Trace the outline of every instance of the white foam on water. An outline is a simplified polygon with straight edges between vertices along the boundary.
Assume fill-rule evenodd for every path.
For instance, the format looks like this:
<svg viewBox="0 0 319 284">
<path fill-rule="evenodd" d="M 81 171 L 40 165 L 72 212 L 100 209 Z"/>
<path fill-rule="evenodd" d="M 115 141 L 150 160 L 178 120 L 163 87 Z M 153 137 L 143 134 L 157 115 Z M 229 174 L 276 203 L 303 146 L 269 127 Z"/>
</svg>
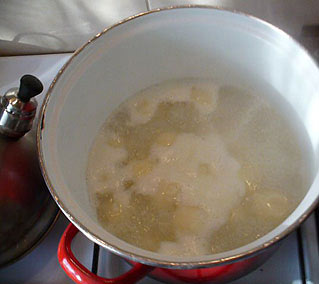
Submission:
<svg viewBox="0 0 319 284">
<path fill-rule="evenodd" d="M 171 219 L 175 230 L 174 241 L 163 240 L 157 248 L 158 253 L 174 255 L 199 255 L 208 254 L 218 250 L 211 244 L 212 236 L 220 234 L 221 247 L 226 250 L 233 248 L 231 237 L 227 238 L 229 228 L 236 225 L 231 223 L 234 216 L 246 227 L 252 227 L 263 219 L 253 220 L 247 214 L 265 217 L 271 226 L 284 219 L 291 210 L 288 206 L 290 202 L 283 204 L 285 214 L 279 213 L 277 204 L 290 198 L 294 198 L 290 203 L 297 204 L 305 192 L 306 183 L 303 170 L 305 163 L 295 134 L 282 116 L 275 111 L 263 97 L 228 86 L 220 86 L 211 80 L 182 80 L 153 86 L 128 99 L 109 117 L 96 139 L 90 154 L 87 173 L 88 187 L 94 202 L 96 193 L 112 193 L 112 198 L 123 206 L 131 209 L 130 200 L 132 193 L 155 197 L 165 184 L 163 194 L 167 194 L 167 190 L 173 190 L 176 207 Z M 167 124 L 183 122 L 190 115 L 194 115 L 198 129 L 183 127 L 174 129 L 173 124 L 166 129 L 149 133 L 151 146 L 145 146 L 146 158 L 140 159 L 129 158 L 132 150 L 125 139 L 111 127 L 117 114 L 122 113 L 123 122 L 119 123 L 122 133 L 127 133 L 136 127 L 145 127 L 145 131 L 150 131 L 155 116 L 159 108 L 163 104 L 185 103 L 195 108 L 196 115 L 185 112 L 180 108 L 173 113 L 174 117 Z M 250 238 L 260 237 L 259 230 L 246 230 L 255 235 Z M 111 224 L 123 232 L 121 226 L 131 226 L 127 224 Z M 264 215 L 254 214 L 253 210 L 262 210 Z M 142 139 L 138 144 L 144 144 Z"/>
<path fill-rule="evenodd" d="M 210 81 L 184 80 L 183 84 L 170 83 L 153 86 L 151 90 L 147 89 L 141 92 L 127 101 L 126 106 L 130 115 L 130 125 L 134 126 L 134 125 L 146 123 L 151 119 L 159 104 L 163 102 L 195 102 L 195 106 L 199 111 L 201 115 L 205 115 L 211 113 L 216 107 L 218 95 L 218 86 Z"/>
</svg>

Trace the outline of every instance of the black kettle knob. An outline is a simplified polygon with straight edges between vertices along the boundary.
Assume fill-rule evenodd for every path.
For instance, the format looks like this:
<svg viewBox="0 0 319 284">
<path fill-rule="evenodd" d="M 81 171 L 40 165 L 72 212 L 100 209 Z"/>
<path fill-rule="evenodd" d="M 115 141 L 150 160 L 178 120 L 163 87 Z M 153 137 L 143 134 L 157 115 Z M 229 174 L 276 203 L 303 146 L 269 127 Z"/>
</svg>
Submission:
<svg viewBox="0 0 319 284">
<path fill-rule="evenodd" d="M 39 94 L 43 91 L 43 86 L 40 80 L 34 76 L 32 75 L 25 75 L 21 77 L 19 90 L 17 94 L 17 96 L 22 102 L 27 103 L 33 97 Z"/>
</svg>

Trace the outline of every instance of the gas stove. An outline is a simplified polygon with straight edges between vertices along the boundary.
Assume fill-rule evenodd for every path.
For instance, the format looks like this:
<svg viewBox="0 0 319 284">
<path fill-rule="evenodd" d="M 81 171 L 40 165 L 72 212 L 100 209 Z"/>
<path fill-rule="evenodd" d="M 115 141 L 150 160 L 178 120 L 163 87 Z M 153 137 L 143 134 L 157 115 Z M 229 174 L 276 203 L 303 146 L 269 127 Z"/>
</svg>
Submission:
<svg viewBox="0 0 319 284">
<path fill-rule="evenodd" d="M 292 283 L 319 283 L 319 266 L 318 233 L 319 215 L 316 211 L 297 231 L 292 233 L 284 240 L 276 253 L 262 266 L 245 277 L 232 282 L 233 284 L 250 283 L 281 283 L 285 284 Z M 63 232 L 69 222 L 61 213 L 56 223 L 41 243 L 29 254 L 15 263 L 0 270 L 0 283 L 24 283 L 28 284 L 45 283 L 73 283 L 60 267 L 57 260 L 57 247 Z M 72 54 L 56 54 L 52 55 L 20 56 L 0 58 L 0 93 L 3 93 L 10 88 L 18 85 L 18 80 L 23 74 L 31 73 L 39 77 L 45 86 L 44 95 L 53 78 L 59 69 Z M 120 274 L 129 268 L 125 261 L 94 244 L 81 234 L 78 234 L 73 243 L 72 248 L 75 255 L 86 267 L 101 276 L 108 277 L 113 277 Z M 147 277 L 137 283 L 161 283 Z M 43 99 L 43 94 L 38 99 L 40 105 Z"/>
</svg>

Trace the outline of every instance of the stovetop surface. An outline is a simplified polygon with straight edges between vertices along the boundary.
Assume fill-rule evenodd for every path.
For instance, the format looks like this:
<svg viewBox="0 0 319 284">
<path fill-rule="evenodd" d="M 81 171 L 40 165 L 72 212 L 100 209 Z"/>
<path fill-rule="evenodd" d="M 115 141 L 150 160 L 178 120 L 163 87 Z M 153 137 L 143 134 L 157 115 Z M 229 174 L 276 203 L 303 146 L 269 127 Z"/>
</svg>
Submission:
<svg viewBox="0 0 319 284">
<path fill-rule="evenodd" d="M 233 284 L 254 283 L 295 283 L 293 284 L 302 283 L 319 283 L 319 278 L 317 269 L 319 262 L 317 236 L 315 221 L 315 216 L 311 216 L 299 231 L 293 233 L 282 241 L 282 245 L 274 255 L 262 266 L 255 271 L 245 277 L 233 282 Z M 60 267 L 57 261 L 57 248 L 59 240 L 68 223 L 67 219 L 61 214 L 57 222 L 42 243 L 29 254 L 25 257 L 14 264 L 0 270 L 0 283 L 24 283 L 28 284 L 47 283 L 72 283 Z M 63 54 L 61 55 L 46 55 L 34 56 L 6 57 L 0 58 L 0 93 L 4 93 L 8 89 L 18 84 L 18 78 L 25 73 L 31 73 L 39 77 L 45 86 L 44 94 L 58 70 L 70 56 L 70 54 Z M 103 276 L 113 277 L 128 269 L 127 264 L 119 257 L 111 254 L 101 247 L 98 259 L 98 275 Z M 93 243 L 79 233 L 72 245 L 74 253 L 79 260 L 89 269 L 92 269 L 93 255 Z M 147 277 L 142 280 L 138 283 L 160 283 Z M 43 96 L 39 98 L 40 104 Z"/>
</svg>

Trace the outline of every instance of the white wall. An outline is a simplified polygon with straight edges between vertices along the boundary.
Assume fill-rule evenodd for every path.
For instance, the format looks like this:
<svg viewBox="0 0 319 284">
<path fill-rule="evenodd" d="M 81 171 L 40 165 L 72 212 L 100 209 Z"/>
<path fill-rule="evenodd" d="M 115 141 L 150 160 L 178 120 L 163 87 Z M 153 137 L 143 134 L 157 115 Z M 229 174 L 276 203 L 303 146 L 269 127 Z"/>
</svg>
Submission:
<svg viewBox="0 0 319 284">
<path fill-rule="evenodd" d="M 124 18 L 146 10 L 145 0 L 0 0 L 0 55 L 23 54 L 51 53 L 73 51 L 79 47 L 93 36 L 108 26 Z"/>
<path fill-rule="evenodd" d="M 0 0 L 0 55 L 31 54 L 66 52 L 74 51 L 94 35 L 106 27 L 124 18 L 146 10 L 149 6 L 151 9 L 166 6 L 184 4 L 206 4 L 224 7 L 248 13 L 268 21 L 278 26 L 296 38 L 300 36 L 303 24 L 319 24 L 319 0 Z"/>
</svg>

